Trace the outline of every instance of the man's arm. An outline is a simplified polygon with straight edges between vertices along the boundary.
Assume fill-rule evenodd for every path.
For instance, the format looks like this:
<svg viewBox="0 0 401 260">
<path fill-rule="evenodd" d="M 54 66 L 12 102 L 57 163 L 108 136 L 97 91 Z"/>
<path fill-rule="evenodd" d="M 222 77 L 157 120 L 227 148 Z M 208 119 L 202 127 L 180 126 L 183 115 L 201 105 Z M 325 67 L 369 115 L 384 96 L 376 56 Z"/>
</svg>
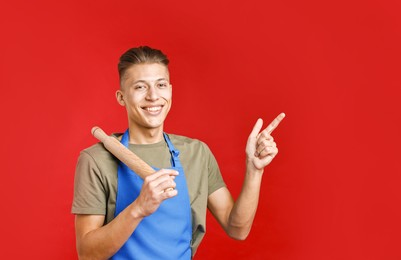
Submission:
<svg viewBox="0 0 401 260">
<path fill-rule="evenodd" d="M 177 192 L 175 189 L 167 191 L 165 190 L 169 188 L 175 188 L 175 183 L 172 178 L 178 174 L 175 170 L 167 169 L 163 169 L 145 178 L 141 192 L 137 199 L 125 209 L 114 219 L 106 225 L 104 225 L 105 216 L 101 215 L 76 215 L 75 221 L 77 250 L 79 259 L 108 259 L 116 253 L 132 234 L 142 219 L 156 211 L 160 204 L 167 199 L 176 196 Z"/>
<path fill-rule="evenodd" d="M 264 122 L 260 119 L 257 121 L 248 139 L 246 149 L 246 171 L 245 178 L 240 195 L 235 203 L 230 193 L 227 188 L 220 188 L 208 196 L 208 208 L 229 236 L 235 239 L 243 240 L 249 235 L 256 212 L 258 204 L 261 182 L 264 169 L 274 158 L 278 152 L 276 144 L 271 134 L 285 116 L 286 115 L 282 113 L 268 125 L 266 129 L 261 132 L 260 131 Z"/>
</svg>

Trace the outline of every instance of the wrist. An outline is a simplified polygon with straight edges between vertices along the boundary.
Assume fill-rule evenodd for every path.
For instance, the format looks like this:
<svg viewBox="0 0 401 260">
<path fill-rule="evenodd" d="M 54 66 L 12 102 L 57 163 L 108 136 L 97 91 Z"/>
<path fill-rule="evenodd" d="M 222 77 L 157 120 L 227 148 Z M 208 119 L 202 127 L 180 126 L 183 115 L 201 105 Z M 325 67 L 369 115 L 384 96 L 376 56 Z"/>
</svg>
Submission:
<svg viewBox="0 0 401 260">
<path fill-rule="evenodd" d="M 260 169 L 256 168 L 252 159 L 248 159 L 247 157 L 246 164 L 246 171 L 247 175 L 259 175 L 263 174 L 264 170 L 264 168 Z"/>
<path fill-rule="evenodd" d="M 142 219 L 146 216 L 145 215 L 139 206 L 136 200 L 129 206 L 129 208 L 130 216 L 135 219 Z"/>
<path fill-rule="evenodd" d="M 247 165 L 246 170 L 244 182 L 244 186 L 250 188 L 250 189 L 255 191 L 258 190 L 261 184 L 263 176 L 263 169 L 261 170 L 254 167 L 253 164 L 251 165 Z"/>
</svg>

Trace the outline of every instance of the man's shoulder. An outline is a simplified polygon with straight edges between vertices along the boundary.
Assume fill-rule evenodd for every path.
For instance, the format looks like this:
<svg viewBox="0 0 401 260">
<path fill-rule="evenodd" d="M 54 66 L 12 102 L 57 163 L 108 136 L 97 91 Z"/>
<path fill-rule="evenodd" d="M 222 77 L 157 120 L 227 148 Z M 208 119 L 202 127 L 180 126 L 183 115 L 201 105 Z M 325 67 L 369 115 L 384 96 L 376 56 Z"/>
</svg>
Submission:
<svg viewBox="0 0 401 260">
<path fill-rule="evenodd" d="M 81 152 L 86 153 L 90 155 L 99 155 L 107 151 L 103 144 L 100 142 L 98 142 L 82 150 Z"/>
<path fill-rule="evenodd" d="M 105 147 L 102 142 L 98 142 L 86 148 L 81 151 L 81 156 L 91 157 L 93 160 L 98 161 L 104 161 L 115 160 L 115 158 Z"/>
</svg>

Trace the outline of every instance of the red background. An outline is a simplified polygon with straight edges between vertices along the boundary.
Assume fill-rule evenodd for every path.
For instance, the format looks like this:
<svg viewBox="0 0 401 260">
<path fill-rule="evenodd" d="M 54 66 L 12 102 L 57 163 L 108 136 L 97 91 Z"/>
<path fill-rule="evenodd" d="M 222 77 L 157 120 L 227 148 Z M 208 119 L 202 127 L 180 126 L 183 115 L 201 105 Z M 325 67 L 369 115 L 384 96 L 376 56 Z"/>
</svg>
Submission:
<svg viewBox="0 0 401 260">
<path fill-rule="evenodd" d="M 218 160 L 227 185 L 235 198 L 239 193 L 244 171 L 244 149 L 247 137 L 258 116 L 270 122 L 279 112 L 286 112 L 287 118 L 274 133 L 281 152 L 265 172 L 258 213 L 250 237 L 243 243 L 229 239 L 209 214 L 208 231 L 195 259 L 401 259 L 399 247 L 401 224 L 400 104 L 401 34 L 400 1 L 290 1 L 207 1 L 37 1 L 2 1 L 0 8 L 1 39 L 0 48 L 0 66 L 2 136 L 1 155 L 1 235 L 3 239 L 1 255 L 5 259 L 76 259 L 73 217 L 70 212 L 75 164 L 79 151 L 96 141 L 89 133 L 92 126 L 99 125 L 109 133 L 126 129 L 126 114 L 113 97 L 118 85 L 116 65 L 120 54 L 132 46 L 147 45 L 162 49 L 171 59 L 170 69 L 174 91 L 174 103 L 166 124 L 166 131 L 198 138 L 208 143 Z"/>
</svg>

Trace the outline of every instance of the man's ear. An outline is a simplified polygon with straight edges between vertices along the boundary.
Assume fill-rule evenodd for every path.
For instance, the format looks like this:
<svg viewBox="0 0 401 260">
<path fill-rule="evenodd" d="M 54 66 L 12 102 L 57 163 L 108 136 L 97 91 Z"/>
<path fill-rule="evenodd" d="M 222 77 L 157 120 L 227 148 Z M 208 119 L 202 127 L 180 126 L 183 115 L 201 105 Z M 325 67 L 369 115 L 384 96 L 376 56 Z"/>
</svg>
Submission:
<svg viewBox="0 0 401 260">
<path fill-rule="evenodd" d="M 121 106 L 125 106 L 125 103 L 122 91 L 121 90 L 117 90 L 116 93 L 116 97 L 117 101 Z"/>
</svg>

